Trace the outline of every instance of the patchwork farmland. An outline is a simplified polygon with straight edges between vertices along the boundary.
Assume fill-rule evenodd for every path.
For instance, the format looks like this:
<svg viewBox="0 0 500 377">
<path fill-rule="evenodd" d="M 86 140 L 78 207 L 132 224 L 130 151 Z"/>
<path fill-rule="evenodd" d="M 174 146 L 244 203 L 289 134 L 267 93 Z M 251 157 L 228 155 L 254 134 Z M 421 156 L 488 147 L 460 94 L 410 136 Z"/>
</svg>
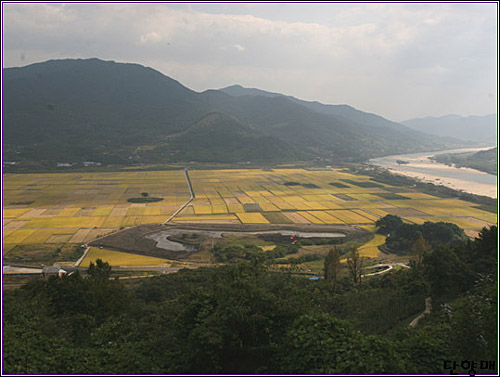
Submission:
<svg viewBox="0 0 500 377">
<path fill-rule="evenodd" d="M 445 199 L 414 191 L 410 188 L 393 186 L 372 181 L 368 176 L 356 175 L 337 169 L 318 171 L 310 171 L 302 169 L 274 169 L 270 171 L 255 169 L 241 169 L 243 170 L 190 171 L 190 177 L 196 197 L 172 222 L 176 223 L 191 222 L 283 224 L 346 224 L 363 226 L 372 224 L 378 219 L 388 214 L 398 215 L 410 223 L 422 223 L 426 221 L 448 221 L 466 229 L 471 236 L 484 226 L 496 223 L 496 215 L 477 208 L 472 203 L 452 198 Z"/>
<path fill-rule="evenodd" d="M 190 196 L 183 172 L 177 171 L 159 172 L 71 173 L 63 174 L 20 174 L 3 176 L 3 251 L 4 255 L 18 245 L 33 244 L 80 244 L 89 242 L 102 235 L 127 227 L 144 224 L 163 222 L 177 210 Z M 162 201 L 151 203 L 129 203 L 127 199 L 141 196 L 143 192 L 152 197 L 162 197 Z"/>
<path fill-rule="evenodd" d="M 420 224 L 426 221 L 444 221 L 454 223 L 465 229 L 468 235 L 473 236 L 483 227 L 497 222 L 497 215 L 478 208 L 472 203 L 453 198 L 441 198 L 418 192 L 411 188 L 394 186 L 373 181 L 367 176 L 351 174 L 341 169 L 322 170 L 288 169 L 236 169 L 232 170 L 195 170 L 188 172 L 196 198 L 170 222 L 180 224 L 198 223 L 211 224 L 348 224 L 374 230 L 373 224 L 378 219 L 388 214 L 398 215 L 408 222 Z M 26 245 L 50 248 L 87 243 L 99 237 L 127 227 L 164 222 L 191 197 L 183 171 L 146 171 L 140 172 L 66 173 L 54 174 L 7 174 L 3 176 L 3 255 L 8 258 L 10 253 L 20 254 Z M 362 255 L 373 257 L 377 255 L 377 246 L 384 242 L 379 236 L 360 249 Z M 151 203 L 131 203 L 126 200 L 144 193 L 164 200 Z"/>
</svg>

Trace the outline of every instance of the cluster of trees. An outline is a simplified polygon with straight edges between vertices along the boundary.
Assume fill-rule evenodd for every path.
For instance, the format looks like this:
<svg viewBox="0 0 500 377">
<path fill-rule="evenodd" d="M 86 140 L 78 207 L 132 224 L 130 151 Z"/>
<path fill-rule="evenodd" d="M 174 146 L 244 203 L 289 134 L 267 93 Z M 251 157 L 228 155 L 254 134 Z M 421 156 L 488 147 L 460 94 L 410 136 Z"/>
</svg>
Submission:
<svg viewBox="0 0 500 377">
<path fill-rule="evenodd" d="M 433 247 L 440 245 L 456 245 L 467 240 L 467 237 L 462 229 L 452 223 L 438 222 L 426 222 L 422 225 L 410 224 L 404 223 L 400 217 L 393 215 L 386 215 L 375 223 L 378 228 L 377 232 L 388 236 L 385 243 L 385 248 L 390 251 L 396 253 L 406 253 L 411 251 L 417 241 L 422 237 Z"/>
<path fill-rule="evenodd" d="M 307 237 L 294 236 L 292 240 L 289 236 L 282 235 L 278 233 L 272 234 L 261 234 L 257 236 L 259 239 L 279 245 L 290 245 L 291 242 L 294 241 L 296 245 L 301 246 L 316 245 L 339 244 L 344 243 L 350 239 L 349 234 L 345 238 L 333 237 Z"/>
<path fill-rule="evenodd" d="M 336 244 L 340 244 L 344 242 L 344 240 L 337 238 L 331 237 L 333 238 L 301 238 L 298 242 L 298 244 L 303 246 L 312 245 L 319 245 Z"/>
<path fill-rule="evenodd" d="M 301 183 L 293 181 L 286 181 L 288 182 L 284 182 L 283 185 L 290 186 L 302 186 L 306 188 L 318 188 L 320 187 L 312 183 Z"/>
<path fill-rule="evenodd" d="M 299 249 L 299 245 L 278 245 L 272 250 L 263 252 L 261 248 L 252 244 L 248 244 L 243 246 L 234 244 L 226 245 L 219 243 L 214 246 L 211 250 L 211 252 L 214 257 L 216 262 L 225 263 L 236 263 L 244 261 L 248 261 L 257 258 L 269 261 L 284 257 L 288 255 L 297 253 Z"/>
<path fill-rule="evenodd" d="M 280 259 L 275 261 L 276 264 L 289 264 L 296 265 L 313 261 L 319 260 L 323 258 L 322 256 L 314 253 L 315 254 L 305 254 L 298 257 L 293 257 L 284 259 Z"/>
<path fill-rule="evenodd" d="M 61 278 L 54 277 L 30 283 L 20 289 L 4 292 L 3 339 L 3 373 L 8 374 L 230 374 L 435 374 L 450 373 L 443 366 L 444 360 L 496 361 L 497 228 L 482 230 L 478 239 L 455 246 L 439 246 L 425 253 L 420 263 L 414 262 L 410 268 L 356 281 L 350 276 L 339 276 L 339 251 L 332 250 L 325 265 L 325 279 L 314 281 L 287 273 L 270 272 L 258 257 L 217 268 L 203 268 L 150 278 L 128 286 L 109 278 L 110 267 L 100 261 L 90 267 L 86 277 L 77 273 Z M 424 299 L 431 294 L 435 310 L 411 330 L 406 324 L 424 308 Z M 495 372 L 476 370 L 477 374 Z"/>
<path fill-rule="evenodd" d="M 451 153 L 441 154 L 431 157 L 431 159 L 444 164 L 451 165 L 455 165 L 458 167 L 467 167 L 486 172 L 490 174 L 497 175 L 498 162 L 497 159 L 498 152 L 497 147 L 491 149 L 477 152 L 475 153 L 471 152 L 461 153 Z"/>
<path fill-rule="evenodd" d="M 148 192 L 142 192 L 141 195 L 141 197 L 131 198 L 127 199 L 128 202 L 135 203 L 146 203 L 162 201 L 163 199 L 164 198 L 154 197 L 150 197 Z"/>
</svg>

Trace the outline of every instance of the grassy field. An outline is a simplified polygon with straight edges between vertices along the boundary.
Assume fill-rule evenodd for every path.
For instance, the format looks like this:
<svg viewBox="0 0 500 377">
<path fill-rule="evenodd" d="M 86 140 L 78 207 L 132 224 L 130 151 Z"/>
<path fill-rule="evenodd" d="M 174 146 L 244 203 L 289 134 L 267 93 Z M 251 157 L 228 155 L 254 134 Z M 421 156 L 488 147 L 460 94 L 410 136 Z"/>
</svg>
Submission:
<svg viewBox="0 0 500 377">
<path fill-rule="evenodd" d="M 235 169 L 231 170 L 194 170 L 189 173 L 196 199 L 173 219 L 172 223 L 311 224 L 346 224 L 360 226 L 372 226 L 376 220 L 388 214 L 400 215 L 406 222 L 420 224 L 426 221 L 441 221 L 452 222 L 465 229 L 469 236 L 473 236 L 485 226 L 498 223 L 496 214 L 482 210 L 472 203 L 454 198 L 440 198 L 418 192 L 411 188 L 374 182 L 367 176 L 350 174 L 342 169 L 315 171 L 301 169 Z M 183 171 L 144 171 L 137 172 L 64 173 L 56 174 L 4 174 L 3 179 L 3 254 L 7 255 L 19 245 L 45 245 L 49 248 L 61 244 L 82 244 L 125 227 L 163 222 L 190 198 Z M 164 198 L 160 203 L 128 203 L 127 199 L 140 196 L 145 191 L 150 196 Z M 374 256 L 382 238 L 377 237 L 361 249 L 363 256 Z"/>
</svg>

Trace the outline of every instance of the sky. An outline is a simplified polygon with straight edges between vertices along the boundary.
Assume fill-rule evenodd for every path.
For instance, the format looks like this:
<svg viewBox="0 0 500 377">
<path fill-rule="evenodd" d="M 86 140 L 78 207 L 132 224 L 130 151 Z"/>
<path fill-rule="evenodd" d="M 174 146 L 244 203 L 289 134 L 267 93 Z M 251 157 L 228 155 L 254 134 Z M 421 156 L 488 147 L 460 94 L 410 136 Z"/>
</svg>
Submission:
<svg viewBox="0 0 500 377">
<path fill-rule="evenodd" d="M 79 58 L 92 58 L 142 64 L 157 70 L 197 92 L 237 84 L 329 104 L 344 104 L 397 121 L 420 117 L 456 114 L 464 116 L 497 113 L 498 96 L 498 3 L 480 3 L 224 3 L 34 3 L 2 2 L 2 60 L 4 68 L 23 66 L 52 59 Z"/>
</svg>

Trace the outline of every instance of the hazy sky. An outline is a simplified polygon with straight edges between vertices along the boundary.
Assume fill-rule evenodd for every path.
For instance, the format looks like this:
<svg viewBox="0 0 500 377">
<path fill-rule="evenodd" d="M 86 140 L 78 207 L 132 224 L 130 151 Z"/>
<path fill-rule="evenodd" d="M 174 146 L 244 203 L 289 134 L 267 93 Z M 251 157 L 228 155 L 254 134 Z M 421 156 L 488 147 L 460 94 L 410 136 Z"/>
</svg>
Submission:
<svg viewBox="0 0 500 377">
<path fill-rule="evenodd" d="M 2 3 L 3 45 L 3 67 L 22 66 L 50 59 L 95 57 L 106 60 L 139 63 L 156 69 L 196 91 L 220 88 L 234 84 L 263 89 L 330 104 L 349 104 L 361 110 L 376 113 L 396 121 L 425 116 L 438 116 L 452 113 L 462 115 L 481 115 L 497 112 L 497 83 L 498 48 L 497 37 L 497 3 L 465 4 L 414 4 L 312 3 L 184 4 L 155 3 L 63 4 L 42 4 Z"/>
</svg>

